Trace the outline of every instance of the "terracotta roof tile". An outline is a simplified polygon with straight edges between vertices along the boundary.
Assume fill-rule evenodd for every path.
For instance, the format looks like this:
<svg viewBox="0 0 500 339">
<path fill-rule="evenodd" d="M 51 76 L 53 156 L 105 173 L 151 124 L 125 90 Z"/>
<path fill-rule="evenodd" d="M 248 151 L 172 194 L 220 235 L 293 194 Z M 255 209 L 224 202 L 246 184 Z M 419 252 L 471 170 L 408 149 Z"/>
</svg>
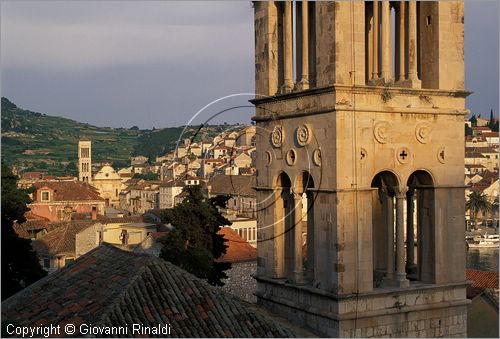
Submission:
<svg viewBox="0 0 500 339">
<path fill-rule="evenodd" d="M 228 227 L 223 227 L 218 233 L 224 236 L 227 241 L 226 244 L 228 245 L 226 254 L 219 261 L 228 262 L 239 262 L 257 260 L 257 252 L 256 248 L 252 247 L 249 243 L 239 236 L 232 228 Z"/>
<path fill-rule="evenodd" d="M 266 316 L 264 312 L 252 307 L 236 298 L 211 286 L 179 268 L 161 259 L 123 251 L 112 246 L 104 244 L 79 258 L 71 265 L 57 271 L 2 302 L 2 320 L 12 321 L 21 326 L 31 326 L 49 323 L 55 326 L 71 322 L 93 324 L 97 326 L 129 326 L 129 337 L 132 333 L 131 324 L 140 323 L 148 327 L 170 324 L 171 332 L 169 337 L 220 337 L 224 336 L 247 337 L 293 337 L 297 334 L 287 326 Z M 188 289 L 192 290 L 192 294 L 187 293 Z M 115 282 L 110 277 L 117 277 Z M 74 336 L 82 336 L 79 332 Z"/>
<path fill-rule="evenodd" d="M 479 271 L 481 270 L 466 269 L 466 276 L 467 280 L 469 280 L 473 282 L 471 286 L 475 288 L 490 288 L 499 289 L 499 273 L 497 272 Z"/>
<path fill-rule="evenodd" d="M 34 184 L 35 190 L 39 190 L 46 187 L 54 191 L 54 195 L 51 201 L 70 201 L 93 200 L 104 200 L 99 195 L 97 191 L 89 185 L 82 182 L 70 181 L 63 181 L 59 182 L 55 181 L 42 181 Z M 33 195 L 36 197 L 36 194 Z"/>
<path fill-rule="evenodd" d="M 39 253 L 54 255 L 61 255 L 65 254 L 68 255 L 75 254 L 75 240 L 76 234 L 92 225 L 92 223 L 85 222 L 81 223 L 73 222 L 50 231 L 39 239 L 33 240 L 32 243 L 34 249 Z"/>
<path fill-rule="evenodd" d="M 242 196 L 252 197 L 256 197 L 256 193 L 253 187 L 256 186 L 256 176 L 240 175 L 219 175 L 214 177 L 210 180 L 208 185 L 211 186 L 211 194 L 220 194 Z"/>
</svg>

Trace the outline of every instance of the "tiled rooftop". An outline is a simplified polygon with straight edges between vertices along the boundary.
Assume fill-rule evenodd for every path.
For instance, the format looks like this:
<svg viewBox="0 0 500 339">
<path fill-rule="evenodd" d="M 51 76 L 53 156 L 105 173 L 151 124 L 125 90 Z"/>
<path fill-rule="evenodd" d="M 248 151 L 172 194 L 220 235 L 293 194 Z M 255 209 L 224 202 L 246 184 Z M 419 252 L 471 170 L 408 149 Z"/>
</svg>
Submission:
<svg viewBox="0 0 500 339">
<path fill-rule="evenodd" d="M 179 268 L 161 259 L 123 251 L 107 244 L 104 244 L 79 258 L 71 265 L 57 271 L 2 302 L 2 321 L 11 321 L 24 326 L 44 324 L 61 325 L 72 323 L 77 327 L 83 323 L 101 326 L 126 326 L 135 323 L 141 323 L 145 326 L 154 326 L 160 324 L 171 324 L 171 337 L 288 337 L 295 336 L 295 332 L 288 327 L 238 299 L 211 286 Z M 81 336 L 77 331 L 74 336 Z"/>
<path fill-rule="evenodd" d="M 54 195 L 51 201 L 71 201 L 94 200 L 103 200 L 95 189 L 85 183 L 72 181 L 50 182 L 52 181 L 42 181 L 34 184 L 36 190 L 42 189 L 46 187 L 54 191 Z"/>
<path fill-rule="evenodd" d="M 209 183 L 209 186 L 211 186 L 211 194 L 221 194 L 254 197 L 257 195 L 253 187 L 256 186 L 256 180 L 255 176 L 241 175 L 219 175 L 212 178 Z"/>
<path fill-rule="evenodd" d="M 232 228 L 228 227 L 222 227 L 218 233 L 224 236 L 227 241 L 226 244 L 228 245 L 226 254 L 219 260 L 221 261 L 234 263 L 236 262 L 251 261 L 257 259 L 257 252 L 255 248 L 237 234 Z"/>
<path fill-rule="evenodd" d="M 40 238 L 32 241 L 33 248 L 40 254 L 49 254 L 54 256 L 59 255 L 75 255 L 75 244 L 76 234 L 92 225 L 92 223 L 84 222 L 72 222 L 52 230 Z"/>
</svg>

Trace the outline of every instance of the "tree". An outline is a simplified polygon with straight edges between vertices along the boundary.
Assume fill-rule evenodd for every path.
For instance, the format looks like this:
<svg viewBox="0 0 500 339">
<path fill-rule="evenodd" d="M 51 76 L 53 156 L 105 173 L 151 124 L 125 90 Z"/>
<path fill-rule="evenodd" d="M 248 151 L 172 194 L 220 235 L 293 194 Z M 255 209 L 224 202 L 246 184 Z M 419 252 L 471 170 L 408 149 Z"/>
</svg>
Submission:
<svg viewBox="0 0 500 339">
<path fill-rule="evenodd" d="M 208 199 L 203 196 L 200 186 L 186 186 L 183 191 L 187 195 L 183 202 L 172 209 L 165 210 L 163 221 L 171 224 L 174 228 L 163 241 L 163 246 L 160 257 L 182 268 L 200 278 L 205 279 L 212 285 L 223 285 L 222 279 L 228 278 L 224 271 L 231 267 L 230 263 L 217 262 L 216 260 L 226 253 L 227 246 L 223 237 L 218 232 L 222 226 L 231 224 L 226 218 L 222 216 L 218 209 L 226 206 L 228 198 L 219 196 Z"/>
<path fill-rule="evenodd" d="M 1 203 L 1 215 L 2 273 L 2 284 L 1 291 L 3 300 L 43 277 L 47 274 L 40 265 L 36 252 L 33 251 L 30 240 L 18 237 L 13 228 L 14 222 L 21 223 L 25 221 L 24 214 L 29 210 L 26 205 L 31 201 L 27 193 L 17 188 L 17 176 L 13 175 L 11 170 L 2 160 L 1 167 L 2 171 L 1 176 L 1 192 L 2 196 Z"/>
<path fill-rule="evenodd" d="M 482 192 L 473 192 L 468 195 L 468 199 L 466 203 L 466 210 L 470 211 L 473 223 L 476 229 L 476 221 L 477 215 L 480 211 L 484 215 L 492 210 L 492 205 L 488 198 L 486 194 Z"/>
<path fill-rule="evenodd" d="M 495 121 L 494 117 L 493 116 L 493 111 L 491 108 L 490 112 L 490 116 L 488 124 L 488 126 L 491 130 L 493 128 Z"/>
<path fill-rule="evenodd" d="M 134 179 L 154 180 L 159 180 L 159 175 L 155 173 L 151 172 L 146 172 L 148 173 L 135 173 L 133 176 Z"/>
<path fill-rule="evenodd" d="M 477 119 L 475 115 L 471 115 L 473 116 L 468 120 L 471 122 L 472 127 L 476 127 L 477 125 Z"/>
<path fill-rule="evenodd" d="M 467 136 L 471 136 L 473 133 L 473 131 L 471 127 L 469 127 L 466 123 L 465 126 L 465 135 Z"/>
</svg>

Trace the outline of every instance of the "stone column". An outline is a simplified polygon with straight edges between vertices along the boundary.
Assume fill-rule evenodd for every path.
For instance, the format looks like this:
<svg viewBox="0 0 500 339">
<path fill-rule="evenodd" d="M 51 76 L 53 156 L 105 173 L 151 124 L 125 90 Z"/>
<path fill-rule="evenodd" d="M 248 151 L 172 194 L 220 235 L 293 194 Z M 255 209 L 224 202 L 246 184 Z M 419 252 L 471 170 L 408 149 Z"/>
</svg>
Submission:
<svg viewBox="0 0 500 339">
<path fill-rule="evenodd" d="M 306 242 L 307 244 L 307 261 L 305 265 L 305 275 L 304 282 L 309 284 L 314 281 L 315 257 L 315 241 L 314 218 L 314 202 L 313 193 L 310 191 L 306 193 L 307 201 L 307 222 L 305 223 L 307 232 Z"/>
<path fill-rule="evenodd" d="M 387 237 L 386 242 L 387 246 L 386 269 L 386 273 L 385 280 L 394 280 L 394 264 L 395 260 L 394 249 L 394 207 L 393 198 L 390 192 L 385 191 L 386 202 L 387 209 L 385 210 L 387 223 L 386 228 Z"/>
<path fill-rule="evenodd" d="M 283 31 L 284 51 L 283 49 L 284 57 L 284 83 L 282 87 L 282 93 L 288 93 L 292 91 L 293 87 L 293 38 L 292 15 L 292 5 L 291 1 L 284 1 L 284 20 Z"/>
<path fill-rule="evenodd" d="M 273 232 L 272 237 L 273 241 L 272 245 L 273 249 L 274 267 L 274 278 L 283 278 L 286 276 L 285 257 L 285 212 L 285 204 L 283 196 L 283 189 L 280 187 L 275 189 L 274 194 L 274 203 L 273 207 L 274 209 Z"/>
<path fill-rule="evenodd" d="M 391 46 L 391 29 L 390 12 L 389 1 L 383 0 L 381 5 L 382 11 L 381 15 L 382 19 L 381 34 L 381 54 L 382 58 L 381 69 L 381 76 L 387 83 L 391 78 L 391 56 L 390 52 Z"/>
<path fill-rule="evenodd" d="M 309 88 L 309 46 L 308 42 L 309 37 L 308 28 L 308 0 L 303 0 L 302 3 L 302 54 L 302 68 L 301 72 L 302 76 L 299 86 L 300 89 L 304 90 Z"/>
<path fill-rule="evenodd" d="M 415 189 L 410 188 L 407 193 L 406 197 L 407 201 L 407 228 L 406 232 L 407 236 L 406 239 L 407 249 L 407 253 L 406 272 L 411 274 L 415 267 L 414 262 L 414 197 Z"/>
<path fill-rule="evenodd" d="M 399 77 L 399 81 L 405 81 L 405 0 L 400 1 L 399 16 Z"/>
<path fill-rule="evenodd" d="M 411 87 L 416 88 L 420 88 L 420 81 L 417 74 L 417 24 L 416 1 L 414 0 L 410 0 L 408 8 L 408 59 L 408 78 L 411 83 Z"/>
<path fill-rule="evenodd" d="M 294 228 L 293 232 L 294 236 L 294 281 L 297 285 L 303 283 L 304 270 L 303 267 L 303 254 L 302 245 L 303 241 L 302 232 L 302 194 L 298 192 L 295 192 L 294 197 Z"/>
<path fill-rule="evenodd" d="M 404 187 L 405 188 L 399 188 L 396 192 L 396 278 L 398 287 L 409 287 L 409 282 L 406 278 L 405 264 L 404 249 L 404 206 L 406 195 L 408 188 Z"/>
<path fill-rule="evenodd" d="M 379 13 L 378 0 L 374 0 L 373 3 L 373 29 L 372 27 L 373 35 L 373 50 L 372 79 L 377 81 L 378 77 L 378 55 L 379 49 L 378 51 L 379 41 L 378 37 L 379 23 Z"/>
</svg>

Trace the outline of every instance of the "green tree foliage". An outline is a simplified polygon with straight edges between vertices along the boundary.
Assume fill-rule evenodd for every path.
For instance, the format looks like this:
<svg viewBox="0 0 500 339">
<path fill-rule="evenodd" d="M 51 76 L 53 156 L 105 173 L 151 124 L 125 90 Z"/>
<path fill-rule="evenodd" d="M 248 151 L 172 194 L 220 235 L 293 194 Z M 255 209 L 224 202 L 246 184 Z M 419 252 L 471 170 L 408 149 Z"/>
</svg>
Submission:
<svg viewBox="0 0 500 339">
<path fill-rule="evenodd" d="M 158 174 L 150 172 L 149 173 L 145 173 L 139 174 L 141 173 L 135 173 L 133 176 L 134 179 L 154 180 L 159 180 L 159 178 Z"/>
<path fill-rule="evenodd" d="M 477 125 L 477 119 L 475 115 L 471 115 L 473 116 L 468 120 L 471 122 L 472 127 L 476 127 Z"/>
<path fill-rule="evenodd" d="M 30 198 L 26 192 L 17 188 L 17 178 L 6 164 L 2 160 L 1 167 L 1 192 L 2 196 L 1 203 L 1 215 L 2 273 L 2 286 L 1 291 L 3 300 L 43 277 L 47 274 L 40 265 L 36 252 L 33 251 L 30 240 L 18 237 L 13 228 L 14 222 L 21 223 L 25 221 L 24 214 L 29 210 L 26 205 L 30 202 Z"/>
<path fill-rule="evenodd" d="M 473 131 L 471 127 L 469 127 L 466 123 L 465 126 L 465 135 L 467 136 L 471 136 L 473 133 Z"/>
<path fill-rule="evenodd" d="M 492 205 L 488 198 L 486 194 L 482 192 L 471 192 L 468 196 L 466 203 L 466 210 L 470 211 L 473 223 L 476 224 L 477 215 L 480 211 L 484 215 L 492 210 Z"/>
<path fill-rule="evenodd" d="M 175 207 L 164 211 L 164 222 L 171 224 L 174 228 L 164 240 L 160 257 L 182 268 L 200 278 L 205 279 L 212 285 L 223 285 L 222 279 L 228 278 L 224 271 L 231 267 L 230 263 L 217 262 L 216 260 L 226 253 L 227 246 L 223 237 L 218 232 L 222 226 L 232 224 L 222 216 L 218 209 L 224 207 L 229 199 L 219 196 L 208 199 L 203 196 L 200 186 L 188 186 L 183 190 L 187 195 L 183 202 Z"/>
<path fill-rule="evenodd" d="M 494 132 L 499 132 L 499 122 L 497 119 L 493 125 L 491 129 Z"/>
<path fill-rule="evenodd" d="M 493 126 L 495 122 L 495 120 L 493 114 L 493 110 L 491 108 L 490 113 L 490 114 L 488 126 L 491 130 Z"/>
</svg>

